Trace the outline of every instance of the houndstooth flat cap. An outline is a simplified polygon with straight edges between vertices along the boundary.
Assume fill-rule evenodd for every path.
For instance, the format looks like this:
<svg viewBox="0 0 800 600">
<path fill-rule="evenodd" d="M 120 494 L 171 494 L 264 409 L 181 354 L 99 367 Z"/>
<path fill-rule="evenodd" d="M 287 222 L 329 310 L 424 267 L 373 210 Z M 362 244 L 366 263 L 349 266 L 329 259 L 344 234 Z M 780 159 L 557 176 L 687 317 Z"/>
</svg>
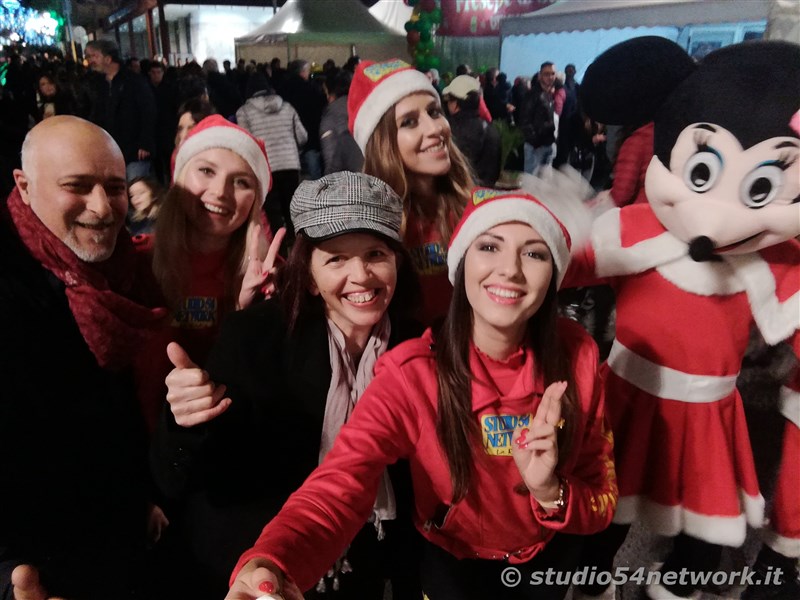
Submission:
<svg viewBox="0 0 800 600">
<path fill-rule="evenodd" d="M 303 233 L 313 240 L 324 240 L 346 233 L 376 233 L 400 242 L 399 232 L 402 220 L 403 209 L 401 199 L 384 181 L 366 174 L 343 171 L 331 174 L 316 180 L 302 182 L 293 195 L 290 211 L 296 234 Z"/>
</svg>

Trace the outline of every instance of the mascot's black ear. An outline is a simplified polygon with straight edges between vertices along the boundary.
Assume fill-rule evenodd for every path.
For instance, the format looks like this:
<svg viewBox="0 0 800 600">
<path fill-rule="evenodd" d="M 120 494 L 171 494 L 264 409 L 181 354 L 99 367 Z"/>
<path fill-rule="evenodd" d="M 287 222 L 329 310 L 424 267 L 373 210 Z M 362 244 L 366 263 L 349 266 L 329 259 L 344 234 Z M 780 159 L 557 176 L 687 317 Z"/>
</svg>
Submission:
<svg viewBox="0 0 800 600">
<path fill-rule="evenodd" d="M 581 101 L 586 114 L 601 123 L 615 125 L 641 125 L 652 120 L 658 109 L 677 86 L 695 70 L 695 63 L 681 47 L 666 38 L 654 36 L 646 36 L 625 41 L 610 48 L 600 55 L 588 68 L 583 78 L 580 88 Z"/>
<path fill-rule="evenodd" d="M 681 132 L 692 123 L 709 123 L 727 129 L 745 149 L 765 140 L 777 137 L 799 137 L 789 124 L 793 116 L 800 108 L 800 45 L 783 41 L 751 41 L 728 46 L 710 53 L 700 62 L 696 71 L 684 80 L 665 102 L 656 118 L 654 150 L 664 165 L 668 166 L 672 148 Z"/>
</svg>

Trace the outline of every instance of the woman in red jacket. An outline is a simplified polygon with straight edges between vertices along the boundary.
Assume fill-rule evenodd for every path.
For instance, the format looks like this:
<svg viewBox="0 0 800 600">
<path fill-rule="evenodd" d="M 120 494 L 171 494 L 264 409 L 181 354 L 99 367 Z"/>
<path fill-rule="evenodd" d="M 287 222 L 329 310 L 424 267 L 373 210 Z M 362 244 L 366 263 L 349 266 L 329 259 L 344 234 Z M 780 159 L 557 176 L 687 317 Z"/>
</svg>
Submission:
<svg viewBox="0 0 800 600">
<path fill-rule="evenodd" d="M 410 460 L 415 502 L 415 525 L 425 540 L 421 556 L 423 589 L 429 600 L 564 598 L 582 545 L 576 534 L 596 533 L 610 523 L 617 497 L 611 437 L 605 424 L 596 346 L 578 325 L 556 317 L 556 290 L 569 260 L 570 233 L 551 211 L 533 197 L 519 191 L 506 193 L 480 188 L 473 192 L 469 205 L 454 232 L 448 251 L 448 271 L 455 293 L 441 330 L 402 344 L 379 359 L 375 376 L 325 460 L 264 530 L 254 547 L 242 556 L 233 575 L 228 600 L 250 600 L 279 589 L 286 599 L 298 600 L 340 554 L 368 516 L 383 469 L 401 457 Z"/>
</svg>

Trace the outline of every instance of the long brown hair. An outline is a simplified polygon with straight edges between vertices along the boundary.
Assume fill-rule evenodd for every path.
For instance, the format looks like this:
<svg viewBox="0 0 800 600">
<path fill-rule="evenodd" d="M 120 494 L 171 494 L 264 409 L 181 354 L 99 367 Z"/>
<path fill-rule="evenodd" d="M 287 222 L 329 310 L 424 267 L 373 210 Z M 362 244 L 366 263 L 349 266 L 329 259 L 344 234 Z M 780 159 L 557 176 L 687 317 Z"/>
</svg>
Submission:
<svg viewBox="0 0 800 600">
<path fill-rule="evenodd" d="M 412 201 L 410 180 L 415 175 L 406 171 L 402 160 L 397 141 L 398 132 L 395 116 L 395 104 L 383 116 L 367 142 L 365 154 L 364 173 L 374 176 L 386 182 L 402 198 L 404 205 L 404 219 L 400 235 L 404 236 L 409 211 L 413 210 L 423 218 L 435 221 L 445 244 L 449 243 L 453 227 L 460 217 L 474 187 L 474 183 L 468 161 L 453 142 L 452 135 L 448 136 L 447 143 L 451 166 L 447 174 L 436 177 L 436 207 L 427 206 Z"/>
<path fill-rule="evenodd" d="M 437 435 L 447 458 L 453 491 L 452 504 L 462 500 L 468 493 L 473 475 L 474 455 L 481 442 L 479 427 L 472 413 L 472 391 L 469 358 L 472 335 L 473 312 L 466 293 L 464 258 L 456 271 L 453 296 L 446 316 L 436 335 L 435 351 L 438 385 L 438 402 Z M 533 352 L 535 363 L 534 378 L 540 373 L 546 386 L 557 381 L 568 381 L 568 387 L 562 399 L 562 415 L 565 420 L 565 428 L 558 432 L 559 464 L 563 464 L 571 449 L 577 411 L 576 391 L 570 362 L 557 333 L 557 274 L 555 268 L 543 303 L 534 315 L 528 320 L 525 340 Z"/>
<path fill-rule="evenodd" d="M 181 172 L 177 174 L 175 182 L 166 194 L 156 222 L 153 250 L 153 271 L 170 308 L 177 308 L 189 285 L 187 278 L 190 271 L 190 257 L 192 253 L 189 243 L 191 226 L 185 208 L 188 192 L 182 185 L 188 168 L 193 160 L 189 160 Z M 246 245 L 248 232 L 261 222 L 261 205 L 259 192 L 257 192 L 247 221 L 231 234 L 228 244 L 223 276 L 225 294 L 222 299 L 220 316 L 234 309 L 244 273 L 247 266 Z"/>
</svg>

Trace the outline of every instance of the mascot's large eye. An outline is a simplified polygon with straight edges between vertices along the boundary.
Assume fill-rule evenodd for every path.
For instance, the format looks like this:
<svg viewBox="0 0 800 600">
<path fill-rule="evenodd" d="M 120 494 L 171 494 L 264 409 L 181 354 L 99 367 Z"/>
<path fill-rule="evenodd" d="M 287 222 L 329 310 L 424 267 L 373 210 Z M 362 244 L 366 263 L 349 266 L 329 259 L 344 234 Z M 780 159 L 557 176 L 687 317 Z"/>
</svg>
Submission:
<svg viewBox="0 0 800 600">
<path fill-rule="evenodd" d="M 684 171 L 684 183 L 693 191 L 699 193 L 704 193 L 713 187 L 722 168 L 722 164 L 719 155 L 711 151 L 701 151 L 692 155 L 687 162 Z"/>
<path fill-rule="evenodd" d="M 778 166 L 774 164 L 766 164 L 758 167 L 749 173 L 743 180 L 740 189 L 741 200 L 747 207 L 757 209 L 769 204 L 776 196 L 782 185 L 783 181 L 783 170 Z"/>
</svg>

